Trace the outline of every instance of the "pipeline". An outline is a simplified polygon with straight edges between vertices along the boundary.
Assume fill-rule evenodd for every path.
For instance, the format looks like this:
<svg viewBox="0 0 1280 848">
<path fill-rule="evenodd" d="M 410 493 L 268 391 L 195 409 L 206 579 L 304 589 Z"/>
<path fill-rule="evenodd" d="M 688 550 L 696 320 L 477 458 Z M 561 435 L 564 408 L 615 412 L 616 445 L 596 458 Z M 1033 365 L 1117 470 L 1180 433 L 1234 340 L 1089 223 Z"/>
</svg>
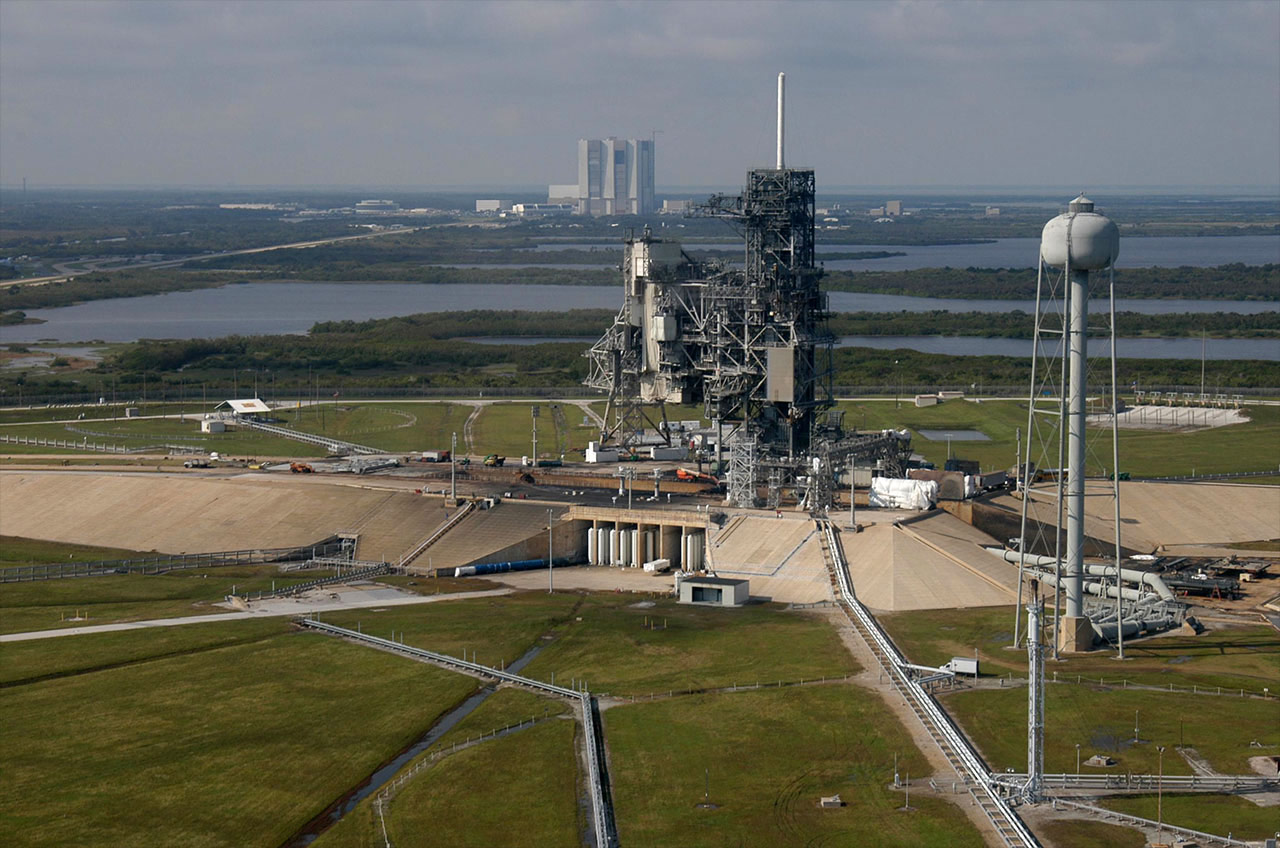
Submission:
<svg viewBox="0 0 1280 848">
<path fill-rule="evenodd" d="M 1159 575 L 1141 570 L 1120 568 L 1120 575 L 1123 580 L 1140 585 L 1146 585 L 1163 601 L 1176 601 L 1176 597 Z M 1055 565 L 1057 561 L 1054 557 L 1028 554 L 987 546 L 985 550 L 1014 564 L 1022 563 L 1037 567 L 1050 567 Z M 1091 576 L 1115 578 L 1116 567 L 1107 565 L 1085 564 L 1085 573 Z M 1126 599 L 1137 600 L 1137 598 L 1126 595 Z"/>
<path fill-rule="evenodd" d="M 478 576 L 510 572 L 534 570 L 547 567 L 547 559 L 531 559 L 527 560 L 476 564 L 458 567 L 436 569 L 435 573 L 437 577 L 455 577 Z M 567 567 L 575 564 L 571 558 L 557 558 L 552 561 L 553 567 Z"/>
</svg>

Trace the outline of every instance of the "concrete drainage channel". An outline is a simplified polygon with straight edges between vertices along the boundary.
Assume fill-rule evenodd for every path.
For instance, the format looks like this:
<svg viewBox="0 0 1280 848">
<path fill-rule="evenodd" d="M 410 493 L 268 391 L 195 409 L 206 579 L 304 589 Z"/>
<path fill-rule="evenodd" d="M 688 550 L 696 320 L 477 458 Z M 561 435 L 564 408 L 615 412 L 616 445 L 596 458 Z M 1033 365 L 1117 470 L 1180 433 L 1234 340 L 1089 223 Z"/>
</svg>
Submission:
<svg viewBox="0 0 1280 848">
<path fill-rule="evenodd" d="M 570 699 L 576 706 L 583 724 L 595 848 L 617 848 L 618 842 L 608 777 L 605 766 L 603 729 L 594 697 L 590 692 L 571 689 L 515 674 L 532 657 L 536 650 L 528 653 L 509 670 L 498 669 L 311 619 L 300 620 L 302 626 L 439 666 L 454 671 L 510 683 L 542 693 Z M 387 777 L 388 782 L 400 766 L 396 766 Z M 451 716 L 455 723 L 463 716 Z M 467 712 L 478 706 L 478 700 Z"/>
</svg>

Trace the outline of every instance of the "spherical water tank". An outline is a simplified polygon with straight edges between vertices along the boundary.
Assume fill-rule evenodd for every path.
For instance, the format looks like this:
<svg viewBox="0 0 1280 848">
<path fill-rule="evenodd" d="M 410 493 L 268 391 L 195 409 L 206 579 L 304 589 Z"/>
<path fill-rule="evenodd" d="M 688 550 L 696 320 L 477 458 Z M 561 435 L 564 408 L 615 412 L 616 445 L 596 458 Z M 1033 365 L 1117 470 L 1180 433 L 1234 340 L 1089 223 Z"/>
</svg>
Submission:
<svg viewBox="0 0 1280 848">
<path fill-rule="evenodd" d="M 1068 233 L 1070 237 L 1070 267 L 1074 270 L 1100 270 L 1114 263 L 1119 251 L 1119 235 L 1117 226 L 1108 218 L 1093 211 L 1094 203 L 1082 195 L 1070 203 L 1069 211 L 1050 220 L 1045 226 L 1042 233 L 1041 256 L 1047 265 L 1060 268 L 1068 263 Z"/>
</svg>

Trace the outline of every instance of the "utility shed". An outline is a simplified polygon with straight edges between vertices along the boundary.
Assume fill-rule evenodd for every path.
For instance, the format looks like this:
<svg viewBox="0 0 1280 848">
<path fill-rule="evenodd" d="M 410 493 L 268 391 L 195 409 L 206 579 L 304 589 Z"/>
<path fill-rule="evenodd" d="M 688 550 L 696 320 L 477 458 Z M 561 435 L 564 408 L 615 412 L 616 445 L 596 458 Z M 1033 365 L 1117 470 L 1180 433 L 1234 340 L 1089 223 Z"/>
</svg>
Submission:
<svg viewBox="0 0 1280 848">
<path fill-rule="evenodd" d="M 733 607 L 745 605 L 749 595 L 749 581 L 714 577 L 688 577 L 680 581 L 680 603 Z"/>
</svg>

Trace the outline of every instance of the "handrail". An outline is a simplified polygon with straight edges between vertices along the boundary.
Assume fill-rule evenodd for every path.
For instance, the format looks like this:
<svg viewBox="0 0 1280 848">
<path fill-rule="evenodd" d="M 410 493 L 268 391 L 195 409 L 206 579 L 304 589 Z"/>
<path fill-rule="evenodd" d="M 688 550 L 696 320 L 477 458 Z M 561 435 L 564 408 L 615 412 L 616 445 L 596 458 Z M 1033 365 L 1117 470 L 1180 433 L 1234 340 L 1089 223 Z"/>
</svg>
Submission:
<svg viewBox="0 0 1280 848">
<path fill-rule="evenodd" d="M 835 573 L 846 615 L 852 612 L 889 662 L 888 670 L 900 690 L 916 704 L 952 748 L 970 779 L 977 783 L 1018 841 L 1014 841 L 998 827 L 1001 836 L 1008 845 L 1039 846 L 1039 842 L 996 789 L 991 773 L 982 762 L 968 741 L 919 683 L 907 672 L 910 667 L 880 626 L 855 596 L 832 523 L 826 520 L 817 520 L 826 541 L 832 569 Z"/>
<path fill-rule="evenodd" d="M 599 748 L 601 736 L 594 707 L 594 698 L 587 690 L 571 689 L 432 651 L 385 639 L 312 619 L 303 619 L 299 622 L 306 627 L 370 644 L 392 652 L 430 661 L 448 668 L 497 679 L 558 696 L 576 699 L 582 711 L 595 830 L 598 848 L 615 848 L 618 844 L 612 813 L 606 800 L 602 763 L 604 754 Z"/>
</svg>

